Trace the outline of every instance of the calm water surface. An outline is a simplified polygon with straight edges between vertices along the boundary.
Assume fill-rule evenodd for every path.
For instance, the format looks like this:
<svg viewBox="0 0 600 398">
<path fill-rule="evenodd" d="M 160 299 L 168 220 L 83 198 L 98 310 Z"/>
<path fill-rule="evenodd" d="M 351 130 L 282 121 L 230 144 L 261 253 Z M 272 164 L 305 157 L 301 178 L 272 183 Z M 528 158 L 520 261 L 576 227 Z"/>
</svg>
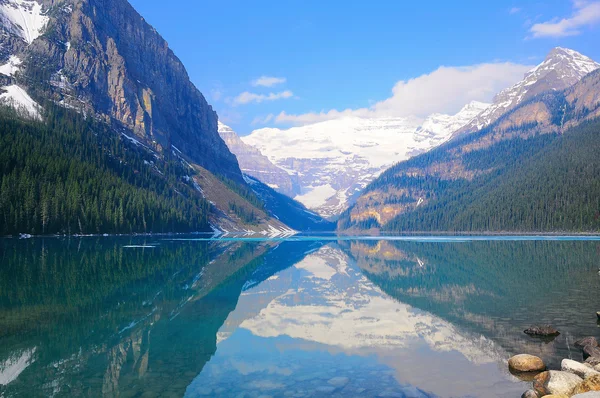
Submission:
<svg viewBox="0 0 600 398">
<path fill-rule="evenodd" d="M 552 366 L 558 366 L 562 358 L 582 359 L 572 342 L 585 335 L 600 336 L 595 314 L 600 308 L 600 241 L 593 238 L 563 239 L 413 238 L 393 239 L 312 237 L 283 240 L 212 240 L 208 239 L 136 238 L 0 239 L 0 397 L 74 396 L 95 397 L 262 397 L 351 396 L 380 397 L 518 397 L 530 386 L 507 373 L 506 360 L 513 354 L 525 352 L 541 356 Z M 530 338 L 521 332 L 532 324 L 554 325 L 563 333 L 552 341 Z"/>
</svg>

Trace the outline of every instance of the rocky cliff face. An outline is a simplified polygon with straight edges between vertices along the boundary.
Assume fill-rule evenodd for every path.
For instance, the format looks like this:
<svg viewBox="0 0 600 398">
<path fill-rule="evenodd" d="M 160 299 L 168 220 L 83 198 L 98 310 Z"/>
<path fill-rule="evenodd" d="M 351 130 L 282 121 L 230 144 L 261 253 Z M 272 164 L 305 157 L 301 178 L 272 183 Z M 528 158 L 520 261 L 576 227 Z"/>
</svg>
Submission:
<svg viewBox="0 0 600 398">
<path fill-rule="evenodd" d="M 167 42 L 140 16 L 126 0 L 1 0 L 0 5 L 0 20 L 3 32 L 0 39 L 0 61 L 5 65 L 16 58 L 19 65 L 3 75 L 2 85 L 18 85 L 39 102 L 49 100 L 105 120 L 158 152 L 169 154 L 172 150 L 179 150 L 190 159 L 209 170 L 238 181 L 243 181 L 237 162 L 217 132 L 217 116 L 198 89 L 192 84 L 183 65 L 168 46 Z"/>
<path fill-rule="evenodd" d="M 244 174 L 254 177 L 279 192 L 292 198 L 301 192 L 298 182 L 298 176 L 289 174 L 284 170 L 276 166 L 256 148 L 244 143 L 237 134 L 228 126 L 219 121 L 219 133 L 231 152 L 236 155 L 241 169 Z"/>
</svg>

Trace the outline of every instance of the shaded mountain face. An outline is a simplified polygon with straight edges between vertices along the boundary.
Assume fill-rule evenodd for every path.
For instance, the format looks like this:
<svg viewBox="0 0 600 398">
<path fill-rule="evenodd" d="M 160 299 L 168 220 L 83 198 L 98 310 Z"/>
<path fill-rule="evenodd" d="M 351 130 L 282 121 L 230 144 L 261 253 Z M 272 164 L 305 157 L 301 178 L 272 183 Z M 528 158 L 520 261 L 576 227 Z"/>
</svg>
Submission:
<svg viewBox="0 0 600 398">
<path fill-rule="evenodd" d="M 597 179 L 593 176 L 599 166 L 595 152 L 599 125 L 595 119 L 600 116 L 600 70 L 586 76 L 572 87 L 562 91 L 548 91 L 528 100 L 502 116 L 494 123 L 478 132 L 455 139 L 443 146 L 391 168 L 369 186 L 354 206 L 345 213 L 338 225 L 340 229 L 366 229 L 382 227 L 392 231 L 413 230 L 495 231 L 500 230 L 522 231 L 597 230 Z M 574 218 L 569 214 L 581 214 Z"/>
<path fill-rule="evenodd" d="M 458 114 L 453 116 L 437 114 L 429 116 L 425 121 L 403 118 L 370 119 L 353 117 L 328 121 L 287 130 L 268 128 L 257 130 L 250 135 L 242 138 L 243 142 L 260 150 L 272 163 L 298 178 L 300 191 L 294 198 L 326 218 L 337 218 L 347 207 L 354 202 L 362 190 L 382 172 L 393 164 L 424 152 L 445 142 L 452 133 L 470 121 L 489 105 L 474 102 L 464 107 Z"/>
<path fill-rule="evenodd" d="M 27 160 L 33 162 L 43 154 L 44 169 L 68 171 L 69 151 L 81 156 L 87 167 L 99 169 L 135 195 L 162 195 L 160 206 L 170 200 L 172 213 L 185 222 L 177 229 L 152 213 L 157 210 L 154 202 L 137 198 L 129 199 L 109 185 L 103 192 L 109 197 L 98 205 L 99 192 L 85 191 L 81 196 L 81 206 L 73 199 L 70 211 L 38 212 L 31 205 L 21 228 L 5 230 L 2 225 L 18 225 L 12 221 L 18 215 L 12 202 L 3 202 L 10 210 L 10 220 L 0 225 L 0 233 L 47 233 L 48 218 L 54 221 L 53 232 L 95 233 L 160 232 L 197 232 L 212 229 L 216 232 L 275 236 L 294 234 L 293 229 L 278 220 L 246 182 L 236 159 L 218 133 L 218 117 L 199 90 L 192 84 L 183 65 L 169 48 L 165 40 L 124 0 L 0 0 L 0 103 L 13 106 L 24 123 L 38 123 L 46 138 L 53 142 L 62 139 L 52 150 L 67 149 L 54 158 L 45 150 L 38 147 L 33 134 L 28 134 L 26 143 L 19 143 L 7 134 L 0 137 L 9 144 L 4 154 L 8 168 L 1 168 L 0 179 L 3 184 L 36 181 L 38 195 L 30 200 L 45 209 L 44 204 L 65 202 L 49 187 L 65 178 L 57 172 L 39 183 L 41 173 L 24 176 L 13 171 L 23 147 L 36 148 Z M 74 189 L 80 185 L 98 187 L 109 179 L 93 180 L 87 176 L 69 180 Z M 130 220 L 111 211 L 123 203 L 137 211 Z M 86 124 L 92 120 L 104 134 L 96 139 Z M 295 205 L 279 200 L 281 211 L 288 211 L 287 206 L 300 217 Z M 87 132 L 85 143 L 68 141 L 78 136 L 82 129 Z M 97 155 L 104 142 L 110 142 L 108 156 Z M 75 227 L 61 225 L 62 219 L 73 216 Z M 79 218 L 89 220 L 92 213 L 95 223 L 76 222 Z M 150 189 L 156 186 L 164 188 L 159 193 Z M 117 227 L 106 227 L 110 220 Z M 125 228 L 132 221 L 135 228 Z M 101 205 L 110 210 L 99 211 Z"/>
<path fill-rule="evenodd" d="M 0 38 L 0 83 L 3 87 L 3 100 L 35 108 L 31 103 L 50 101 L 103 120 L 149 146 L 155 151 L 170 154 L 175 147 L 194 162 L 213 172 L 242 183 L 242 176 L 236 160 L 217 133 L 217 115 L 200 92 L 191 82 L 183 65 L 169 48 L 167 43 L 133 8 L 126 0 L 2 0 L 0 4 L 0 18 L 2 34 Z"/>
<path fill-rule="evenodd" d="M 599 68 L 600 64 L 585 56 L 573 50 L 557 47 L 550 52 L 544 61 L 526 74 L 523 80 L 499 93 L 494 99 L 492 105 L 480 114 L 469 123 L 454 134 L 455 137 L 467 133 L 478 131 L 499 119 L 502 115 L 541 93 L 554 90 L 560 91 L 570 87 L 577 83 L 586 75 Z"/>
<path fill-rule="evenodd" d="M 219 133 L 231 152 L 236 156 L 241 168 L 242 172 L 259 180 L 275 190 L 292 198 L 299 194 L 300 190 L 296 175 L 291 175 L 284 170 L 276 166 L 256 148 L 244 143 L 237 134 L 228 126 L 219 121 Z"/>
</svg>

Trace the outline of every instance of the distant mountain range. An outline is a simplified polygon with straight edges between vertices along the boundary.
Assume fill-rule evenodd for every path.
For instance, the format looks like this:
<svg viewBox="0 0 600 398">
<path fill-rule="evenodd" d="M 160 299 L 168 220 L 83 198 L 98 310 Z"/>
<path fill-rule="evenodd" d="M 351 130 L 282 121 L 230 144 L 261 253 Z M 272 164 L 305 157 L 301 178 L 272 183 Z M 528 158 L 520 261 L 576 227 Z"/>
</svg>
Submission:
<svg viewBox="0 0 600 398">
<path fill-rule="evenodd" d="M 522 100 L 489 125 L 476 132 L 458 134 L 456 138 L 427 153 L 395 165 L 368 186 L 358 200 L 340 219 L 337 227 L 342 230 L 358 230 L 381 229 L 392 232 L 411 231 L 600 231 L 600 187 L 598 177 L 600 173 L 600 135 L 600 70 L 583 75 L 581 59 L 587 59 L 570 50 L 554 49 L 544 63 L 525 76 L 529 86 L 549 88 L 533 96 Z M 539 79 L 530 79 L 546 65 L 560 65 L 545 74 L 538 74 Z M 555 78 L 562 75 L 577 83 L 565 89 L 565 81 Z M 586 61 L 586 70 L 597 69 L 599 65 Z M 514 87 L 526 86 L 520 83 Z"/>
<path fill-rule="evenodd" d="M 494 99 L 492 105 L 481 113 L 465 126 L 455 132 L 455 136 L 480 130 L 498 120 L 502 115 L 539 94 L 549 91 L 560 91 L 572 86 L 582 79 L 587 74 L 599 68 L 600 64 L 573 50 L 557 47 L 550 52 L 544 61 L 526 74 L 523 80 L 499 93 Z"/>
<path fill-rule="evenodd" d="M 218 233 L 255 234 L 285 236 L 300 230 L 331 230 L 336 219 L 340 230 L 532 230 L 597 230 L 597 198 L 595 118 L 599 116 L 600 88 L 596 62 L 570 49 L 556 48 L 520 82 L 496 95 L 492 104 L 470 102 L 455 115 L 434 114 L 426 118 L 343 118 L 285 130 L 265 127 L 241 138 L 219 119 L 163 38 L 124 0 L 0 0 L 0 121 L 5 126 L 0 132 L 0 234 L 79 234 L 214 231 Z"/>
<path fill-rule="evenodd" d="M 393 164 L 429 150 L 448 140 L 454 132 L 466 124 L 488 107 L 487 103 L 471 102 L 454 116 L 433 114 L 424 121 L 408 118 L 367 119 L 356 117 L 343 118 L 285 130 L 269 128 L 257 130 L 242 139 L 244 143 L 260 150 L 274 165 L 287 172 L 295 183 L 294 198 L 326 218 L 335 218 L 350 205 L 370 182 Z M 280 174 L 260 175 L 252 174 L 273 186 L 279 185 Z M 253 168 L 253 166 L 240 160 L 243 168 Z"/>
</svg>

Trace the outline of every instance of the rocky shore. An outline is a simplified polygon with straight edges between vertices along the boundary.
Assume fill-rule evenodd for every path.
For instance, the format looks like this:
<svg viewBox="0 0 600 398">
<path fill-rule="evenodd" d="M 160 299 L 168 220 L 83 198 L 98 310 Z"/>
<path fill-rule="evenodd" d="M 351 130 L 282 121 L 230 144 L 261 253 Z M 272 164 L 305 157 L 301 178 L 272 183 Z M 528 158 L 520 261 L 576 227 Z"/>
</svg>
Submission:
<svg viewBox="0 0 600 398">
<path fill-rule="evenodd" d="M 580 362 L 569 359 L 562 359 L 560 370 L 549 370 L 541 358 L 532 355 L 524 354 L 516 355 L 509 359 L 508 364 L 511 373 L 523 380 L 532 382 L 532 388 L 524 393 L 521 398 L 600 398 L 600 348 L 596 337 L 585 337 L 575 342 L 575 346 L 581 349 L 584 361 Z"/>
</svg>

